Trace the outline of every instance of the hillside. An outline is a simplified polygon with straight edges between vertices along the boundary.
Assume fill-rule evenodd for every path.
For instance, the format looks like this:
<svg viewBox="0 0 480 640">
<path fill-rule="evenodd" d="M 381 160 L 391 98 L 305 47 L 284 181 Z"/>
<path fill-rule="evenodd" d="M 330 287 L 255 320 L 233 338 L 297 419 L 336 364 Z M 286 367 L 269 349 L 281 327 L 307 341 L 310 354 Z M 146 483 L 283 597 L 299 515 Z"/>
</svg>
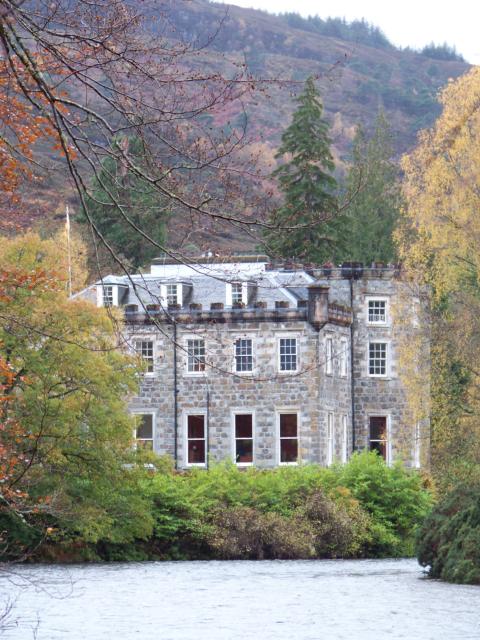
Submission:
<svg viewBox="0 0 480 640">
<path fill-rule="evenodd" d="M 324 100 L 326 115 L 332 126 L 332 136 L 338 155 L 342 157 L 348 151 L 355 124 L 362 123 L 368 130 L 379 109 L 384 109 L 394 131 L 398 153 L 404 152 L 414 143 L 418 130 L 432 124 L 439 112 L 435 94 L 451 78 L 455 78 L 467 71 L 469 65 L 463 61 L 434 59 L 412 51 L 396 49 L 392 46 L 373 46 L 318 34 L 291 26 L 284 18 L 254 10 L 198 0 L 185 6 L 182 2 L 178 9 L 173 2 L 170 17 L 178 32 L 184 39 L 201 43 L 221 24 L 218 33 L 208 48 L 234 56 L 244 56 L 254 77 L 300 81 L 312 74 L 318 76 Z M 275 86 L 265 98 L 249 105 L 250 122 L 265 133 L 268 142 L 276 146 L 281 132 L 288 123 L 293 108 L 292 97 L 296 87 L 288 86 Z"/>
<path fill-rule="evenodd" d="M 335 158 L 340 173 L 348 161 L 351 142 L 357 124 L 361 123 L 368 131 L 380 109 L 385 111 L 394 133 L 395 147 L 399 156 L 414 144 L 418 130 L 432 124 L 439 112 L 436 95 L 443 85 L 467 71 L 469 65 L 459 59 L 445 60 L 431 58 L 416 52 L 395 49 L 373 28 L 371 42 L 360 33 L 356 42 L 353 29 L 348 30 L 348 39 L 316 32 L 308 21 L 276 16 L 259 11 L 200 0 L 181 2 L 171 0 L 168 13 L 160 18 L 171 23 L 175 37 L 204 48 L 202 60 L 214 71 L 226 70 L 229 61 L 246 62 L 251 73 L 260 80 L 281 80 L 266 86 L 266 91 L 259 91 L 246 106 L 250 135 L 256 142 L 256 150 L 262 156 L 266 170 L 271 166 L 274 151 L 278 145 L 281 133 L 289 123 L 294 106 L 293 97 L 303 89 L 303 80 L 310 75 L 316 76 L 324 99 L 326 118 L 330 121 Z M 28 195 L 29 212 L 33 218 L 42 215 L 42 225 L 46 223 L 45 212 L 51 216 L 57 207 L 63 211 L 63 203 L 69 199 L 74 209 L 77 203 L 64 178 L 63 171 L 54 171 Z M 234 127 L 245 116 L 240 113 L 229 113 L 228 118 Z M 214 119 L 212 124 L 225 124 Z"/>
</svg>

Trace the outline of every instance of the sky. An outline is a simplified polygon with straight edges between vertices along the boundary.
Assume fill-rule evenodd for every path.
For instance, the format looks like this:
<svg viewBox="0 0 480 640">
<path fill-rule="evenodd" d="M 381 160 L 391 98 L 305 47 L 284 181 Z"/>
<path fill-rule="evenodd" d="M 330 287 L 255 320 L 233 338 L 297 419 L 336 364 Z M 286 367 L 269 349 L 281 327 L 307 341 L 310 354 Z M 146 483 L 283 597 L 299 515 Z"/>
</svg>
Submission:
<svg viewBox="0 0 480 640">
<path fill-rule="evenodd" d="M 457 0 L 453 3 L 443 0 L 259 0 L 230 0 L 224 4 L 261 9 L 274 13 L 293 11 L 305 16 L 318 14 L 321 18 L 332 17 L 344 17 L 349 21 L 363 18 L 381 29 L 393 44 L 404 47 L 421 48 L 432 41 L 438 44 L 447 43 L 456 47 L 457 51 L 463 55 L 467 61 L 473 64 L 480 64 L 480 2 L 476 0 Z"/>
</svg>

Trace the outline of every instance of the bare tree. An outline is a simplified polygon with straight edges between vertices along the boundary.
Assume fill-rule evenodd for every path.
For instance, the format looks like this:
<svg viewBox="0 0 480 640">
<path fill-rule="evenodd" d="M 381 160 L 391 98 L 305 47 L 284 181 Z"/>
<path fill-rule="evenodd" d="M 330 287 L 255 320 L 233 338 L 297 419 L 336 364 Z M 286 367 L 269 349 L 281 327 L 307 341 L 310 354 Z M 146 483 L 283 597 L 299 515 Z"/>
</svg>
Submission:
<svg viewBox="0 0 480 640">
<path fill-rule="evenodd" d="M 69 175 L 97 239 L 108 245 L 89 213 L 87 198 L 93 203 L 96 197 L 88 190 L 93 176 L 108 195 L 106 204 L 148 242 L 152 242 L 147 230 L 134 223 L 130 207 L 119 199 L 102 177 L 100 167 L 109 156 L 156 192 L 171 216 L 190 223 L 177 232 L 177 246 L 191 240 L 190 230 L 244 229 L 248 233 L 263 222 L 252 214 L 251 181 L 258 178 L 248 144 L 244 103 L 257 88 L 244 62 L 223 59 L 223 74 L 215 72 L 207 47 L 209 43 L 182 43 L 169 20 L 169 2 L 165 0 L 142 3 L 125 0 L 53 0 L 0 0 L 1 77 L 17 100 L 21 97 L 28 110 L 22 119 L 43 126 L 43 134 L 55 139 L 55 146 L 65 160 Z M 17 143 L 23 134 L 10 125 L 7 131 L 0 111 L 4 134 L 0 139 L 0 151 L 22 163 L 36 160 Z M 110 145 L 114 138 L 139 138 L 143 143 L 145 158 L 142 162 L 128 154 L 128 145 Z M 236 122 L 228 120 L 233 113 Z"/>
</svg>

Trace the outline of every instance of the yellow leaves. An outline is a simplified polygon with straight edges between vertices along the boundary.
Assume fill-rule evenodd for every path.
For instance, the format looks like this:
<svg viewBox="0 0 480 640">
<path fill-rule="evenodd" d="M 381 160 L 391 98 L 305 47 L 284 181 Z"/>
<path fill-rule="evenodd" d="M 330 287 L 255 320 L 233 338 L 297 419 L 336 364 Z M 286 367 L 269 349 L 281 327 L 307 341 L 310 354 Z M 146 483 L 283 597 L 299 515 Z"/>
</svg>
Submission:
<svg viewBox="0 0 480 640">
<path fill-rule="evenodd" d="M 402 164 L 405 174 L 404 189 L 407 205 L 404 215 L 404 228 L 399 231 L 401 257 L 410 269 L 421 275 L 426 263 L 435 263 L 435 268 L 427 275 L 434 278 L 436 292 L 442 294 L 455 289 L 464 272 L 466 260 L 476 269 L 480 267 L 480 218 L 478 214 L 480 203 L 480 68 L 474 68 L 468 73 L 446 87 L 440 97 L 444 111 L 432 129 L 420 135 L 417 148 L 402 160 Z M 414 241 L 407 233 L 413 230 L 415 234 Z"/>
</svg>

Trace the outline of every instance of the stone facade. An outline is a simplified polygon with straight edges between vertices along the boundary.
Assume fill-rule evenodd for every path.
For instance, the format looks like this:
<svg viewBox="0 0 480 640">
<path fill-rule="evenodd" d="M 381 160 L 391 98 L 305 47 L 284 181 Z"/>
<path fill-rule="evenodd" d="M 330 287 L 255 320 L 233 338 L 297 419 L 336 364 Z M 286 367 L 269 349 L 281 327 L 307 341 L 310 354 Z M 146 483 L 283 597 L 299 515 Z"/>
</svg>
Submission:
<svg viewBox="0 0 480 640">
<path fill-rule="evenodd" d="M 375 448 L 390 462 L 398 457 L 415 467 L 426 454 L 427 443 L 419 440 L 418 431 L 410 418 L 397 358 L 400 338 L 416 328 L 397 323 L 391 310 L 400 290 L 406 287 L 394 269 L 356 270 L 340 269 L 322 270 L 291 265 L 275 266 L 260 258 L 221 262 L 208 259 L 181 265 L 157 261 L 149 274 L 124 278 L 108 277 L 79 294 L 99 304 L 117 304 L 125 307 L 125 326 L 131 347 L 143 353 L 150 370 L 144 374 L 139 395 L 130 401 L 131 412 L 140 416 L 139 442 L 152 446 L 157 453 L 171 455 L 179 468 L 228 459 L 243 465 L 254 464 L 263 468 L 308 461 L 325 465 L 348 458 L 354 449 Z"/>
</svg>

